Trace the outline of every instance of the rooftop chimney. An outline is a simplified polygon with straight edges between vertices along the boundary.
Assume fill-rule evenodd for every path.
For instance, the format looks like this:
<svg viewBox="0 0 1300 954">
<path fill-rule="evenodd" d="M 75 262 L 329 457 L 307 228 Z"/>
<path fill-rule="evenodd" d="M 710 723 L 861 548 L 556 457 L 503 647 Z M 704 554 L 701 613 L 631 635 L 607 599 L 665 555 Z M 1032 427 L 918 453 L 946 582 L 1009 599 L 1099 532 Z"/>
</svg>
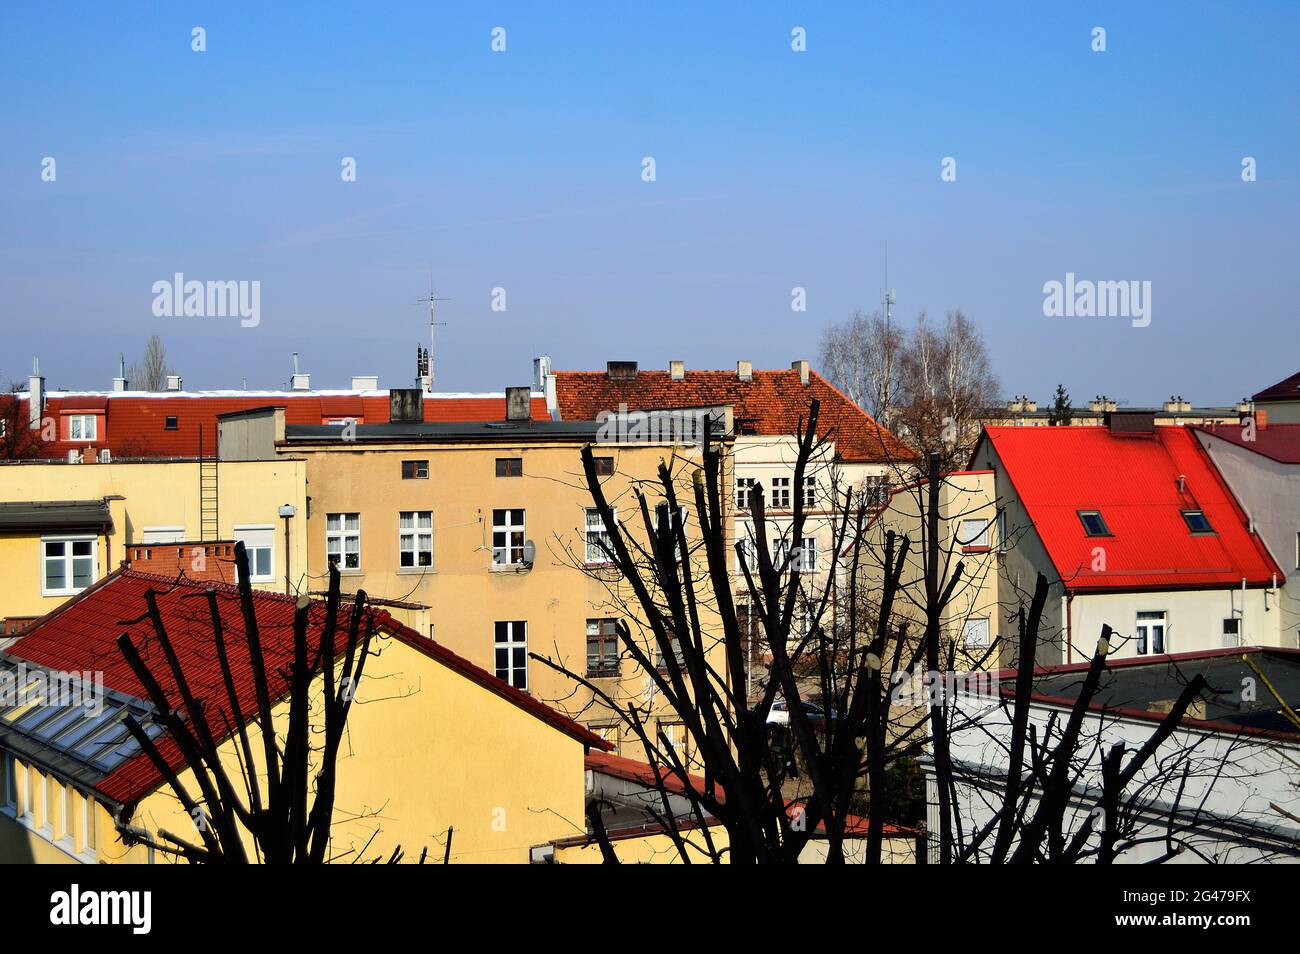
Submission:
<svg viewBox="0 0 1300 954">
<path fill-rule="evenodd" d="M 379 380 L 378 376 L 353 376 L 351 379 L 351 389 L 360 391 L 363 390 L 377 390 L 379 386 Z"/>
<path fill-rule="evenodd" d="M 684 361 L 680 360 L 670 360 L 669 365 L 670 380 L 679 381 L 684 379 Z"/>
<path fill-rule="evenodd" d="M 739 360 L 737 363 L 737 376 L 740 381 L 747 382 L 752 381 L 752 361 L 746 360 Z"/>
<path fill-rule="evenodd" d="M 168 375 L 166 378 L 166 391 L 178 391 L 182 390 L 182 378 L 178 375 Z"/>
<path fill-rule="evenodd" d="M 511 421 L 527 421 L 531 419 L 531 393 L 529 387 L 507 387 L 506 392 L 506 420 Z"/>
<path fill-rule="evenodd" d="M 543 355 L 534 359 L 534 377 L 533 390 L 544 393 L 547 410 L 552 419 L 558 419 L 557 380 L 556 375 L 552 369 L 551 359 L 549 355 Z"/>
<path fill-rule="evenodd" d="M 638 367 L 637 362 L 633 361 L 607 361 L 607 376 L 613 380 L 632 380 L 636 378 Z"/>
<path fill-rule="evenodd" d="M 124 355 L 119 354 L 119 375 L 113 379 L 113 391 L 118 392 L 127 390 L 128 383 L 125 371 Z"/>
<path fill-rule="evenodd" d="M 33 357 L 33 373 L 29 378 L 29 421 L 31 429 L 40 430 L 45 402 L 44 379 L 41 375 L 39 369 L 39 359 Z"/>
<path fill-rule="evenodd" d="M 291 389 L 297 391 L 310 389 L 309 378 L 309 374 L 299 372 L 299 356 L 297 352 L 292 353 L 293 373 L 291 377 Z"/>
<path fill-rule="evenodd" d="M 793 362 L 791 366 L 792 370 L 798 371 L 801 385 L 807 385 L 809 382 L 809 362 L 804 359 L 800 359 Z"/>
<path fill-rule="evenodd" d="M 1104 418 L 1105 424 L 1113 435 L 1155 434 L 1155 416 L 1153 412 L 1147 411 L 1126 411 L 1110 410 L 1105 413 Z"/>
<path fill-rule="evenodd" d="M 424 391 L 419 388 L 406 388 L 404 389 L 393 389 L 389 391 L 390 401 L 389 421 L 393 423 L 416 422 L 424 422 L 423 405 Z"/>
</svg>

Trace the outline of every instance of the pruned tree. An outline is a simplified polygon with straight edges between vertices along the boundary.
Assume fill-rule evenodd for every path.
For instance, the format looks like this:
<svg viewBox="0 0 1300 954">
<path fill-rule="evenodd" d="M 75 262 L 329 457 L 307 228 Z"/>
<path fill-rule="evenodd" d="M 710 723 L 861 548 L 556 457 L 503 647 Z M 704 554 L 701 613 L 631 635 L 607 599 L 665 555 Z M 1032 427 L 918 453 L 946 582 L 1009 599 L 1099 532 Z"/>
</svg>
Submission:
<svg viewBox="0 0 1300 954">
<path fill-rule="evenodd" d="M 294 614 L 291 647 L 274 649 L 262 638 L 251 588 L 247 553 L 242 542 L 235 545 L 241 645 L 226 638 L 231 604 L 210 588 L 203 594 L 211 624 L 212 648 L 220 670 L 221 686 L 194 686 L 165 627 L 154 590 L 146 592 L 146 612 L 160 656 L 123 633 L 117 647 L 144 688 L 153 710 L 148 719 L 166 732 L 161 736 L 128 715 L 126 726 L 193 822 L 198 838 L 161 830 L 155 833 L 122 821 L 118 829 L 126 844 L 142 843 L 195 863 L 322 863 L 329 860 L 338 756 L 354 694 L 362 678 L 376 624 L 361 590 L 348 608 L 341 605 L 339 572 L 331 565 L 328 595 L 323 602 L 300 597 Z M 246 662 L 255 690 L 251 711 L 239 692 L 232 658 Z M 281 732 L 276 726 L 277 704 L 288 701 Z M 229 749 L 240 768 L 234 775 L 222 760 Z M 179 767 L 162 750 L 173 743 L 182 759 Z M 180 778 L 186 769 L 193 777 L 189 786 Z M 399 848 L 390 860 L 400 860 Z"/>
<path fill-rule="evenodd" d="M 153 334 L 149 338 L 141 361 L 130 366 L 127 372 L 128 381 L 133 390 L 154 391 L 161 391 L 165 389 L 168 376 L 175 373 L 173 368 L 169 365 L 165 347 L 159 335 Z"/>
</svg>

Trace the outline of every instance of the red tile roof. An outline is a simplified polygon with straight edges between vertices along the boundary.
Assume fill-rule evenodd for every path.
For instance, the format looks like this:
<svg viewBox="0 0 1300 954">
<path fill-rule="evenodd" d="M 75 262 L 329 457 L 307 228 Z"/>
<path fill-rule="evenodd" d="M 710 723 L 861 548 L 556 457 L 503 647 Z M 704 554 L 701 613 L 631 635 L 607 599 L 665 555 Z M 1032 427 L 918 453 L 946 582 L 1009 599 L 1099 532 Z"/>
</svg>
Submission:
<svg viewBox="0 0 1300 954">
<path fill-rule="evenodd" d="M 1295 400 L 1300 400 L 1300 371 L 1253 395 L 1252 400 L 1258 402 L 1262 401 Z"/>
<path fill-rule="evenodd" d="M 896 437 L 815 372 L 810 372 L 808 385 L 802 384 L 797 370 L 753 370 L 751 382 L 741 381 L 733 371 L 686 371 L 681 380 L 673 380 L 669 371 L 641 370 L 631 379 L 613 379 L 604 371 L 556 371 L 557 402 L 562 420 L 594 420 L 601 411 L 617 412 L 621 403 L 630 410 L 645 411 L 707 406 L 733 405 L 738 435 L 747 428 L 759 435 L 796 435 L 801 417 L 806 419 L 812 398 L 820 399 L 821 434 L 832 436 L 840 459 L 855 462 L 881 462 L 911 459 L 913 453 Z"/>
<path fill-rule="evenodd" d="M 1300 423 L 1292 424 L 1270 424 L 1256 429 L 1254 441 L 1242 440 L 1242 425 L 1196 426 L 1196 430 L 1209 434 L 1281 463 L 1300 464 Z"/>
<path fill-rule="evenodd" d="M 53 391 L 46 400 L 45 416 L 59 420 L 61 414 L 82 411 L 101 414 L 97 439 L 92 442 L 55 441 L 44 445 L 42 457 L 63 458 L 70 449 L 108 448 L 114 457 L 194 457 L 199 454 L 201 429 L 204 455 L 215 454 L 216 421 L 220 415 L 269 406 L 284 406 L 286 424 L 323 424 L 332 419 L 355 417 L 362 423 L 386 423 L 389 419 L 389 397 L 386 391 L 365 392 L 316 392 L 297 394 L 289 392 L 183 392 L 175 394 L 82 394 Z M 453 395 L 425 397 L 423 418 L 428 422 L 492 421 L 506 418 L 505 396 Z M 549 420 L 544 396 L 531 399 L 532 420 Z M 20 397 L 22 420 L 27 416 L 27 396 Z M 166 428 L 167 417 L 178 418 L 174 431 Z M 59 436 L 67 432 L 60 420 Z"/>
<path fill-rule="evenodd" d="M 1250 585 L 1270 585 L 1274 573 L 1284 577 L 1259 538 L 1249 532 L 1245 514 L 1189 428 L 1162 425 L 1149 434 L 1112 435 L 1109 428 L 1096 426 L 1028 427 L 987 427 L 975 452 L 990 442 L 1067 590 L 1076 591 L 1200 588 L 1238 586 L 1244 576 Z M 1078 515 L 1079 510 L 1099 510 L 1112 536 L 1087 536 Z M 1192 534 L 1182 516 L 1184 510 L 1202 510 L 1215 533 Z M 1105 571 L 1092 571 L 1094 547 L 1105 550 Z M 1184 490 L 1179 491 L 1179 476 L 1185 477 Z"/>
<path fill-rule="evenodd" d="M 120 569 L 31 626 L 6 652 L 36 664 L 64 671 L 102 670 L 105 687 L 146 699 L 145 690 L 118 650 L 116 639 L 126 631 L 171 699 L 178 700 L 168 667 L 158 647 L 146 613 L 145 592 L 154 589 L 162 618 L 193 694 L 206 702 L 213 731 L 226 724 L 227 699 L 213 642 L 205 591 L 214 589 L 221 609 L 228 654 L 241 712 L 255 713 L 255 688 L 236 586 L 183 580 Z M 377 630 L 421 652 L 591 748 L 604 749 L 610 745 L 582 726 L 535 699 L 511 687 L 474 664 L 395 621 L 386 611 L 372 611 Z M 255 612 L 273 698 L 282 697 L 289 687 L 284 676 L 291 658 L 296 597 L 254 590 Z M 164 782 L 146 754 L 140 753 L 101 779 L 95 786 L 102 794 L 122 804 L 132 804 Z M 318 647 L 323 634 L 325 601 L 312 601 L 308 647 Z M 184 762 L 177 745 L 166 735 L 159 743 L 161 753 L 174 768 Z M 347 606 L 336 639 L 336 653 L 345 642 Z"/>
</svg>

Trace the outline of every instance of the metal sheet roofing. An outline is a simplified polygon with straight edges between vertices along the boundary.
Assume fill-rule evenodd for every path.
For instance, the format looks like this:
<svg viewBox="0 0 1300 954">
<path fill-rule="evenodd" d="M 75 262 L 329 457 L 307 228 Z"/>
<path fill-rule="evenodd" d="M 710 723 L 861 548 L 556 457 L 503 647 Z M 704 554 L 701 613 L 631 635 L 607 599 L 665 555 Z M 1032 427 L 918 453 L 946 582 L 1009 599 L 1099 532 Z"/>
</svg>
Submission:
<svg viewBox="0 0 1300 954">
<path fill-rule="evenodd" d="M 26 502 L 10 502 L 0 503 L 0 532 L 59 530 L 96 530 L 113 526 L 108 504 L 102 500 L 82 501 Z"/>
<path fill-rule="evenodd" d="M 992 446 L 1067 589 L 1081 591 L 1223 587 L 1271 584 L 1274 575 L 1285 578 L 1256 534 L 1249 533 L 1247 517 L 1190 429 L 1175 426 L 1155 427 L 1154 433 L 1115 436 L 1105 426 L 1034 427 L 987 427 L 981 440 Z M 1110 535 L 1088 536 L 1078 512 L 1096 509 L 1104 519 Z M 1192 533 L 1182 513 L 1199 509 L 1209 521 L 1213 533 Z M 1105 564 L 1096 563 L 1099 549 Z"/>
</svg>

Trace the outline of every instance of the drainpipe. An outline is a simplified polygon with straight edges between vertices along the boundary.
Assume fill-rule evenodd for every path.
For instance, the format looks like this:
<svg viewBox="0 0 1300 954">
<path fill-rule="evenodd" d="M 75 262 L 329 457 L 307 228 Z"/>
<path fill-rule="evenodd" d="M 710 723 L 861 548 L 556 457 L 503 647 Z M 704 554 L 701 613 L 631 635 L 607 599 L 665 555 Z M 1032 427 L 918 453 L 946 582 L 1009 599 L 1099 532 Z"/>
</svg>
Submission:
<svg viewBox="0 0 1300 954">
<path fill-rule="evenodd" d="M 293 589 L 291 581 L 290 552 L 290 519 L 296 515 L 296 508 L 290 504 L 285 504 L 278 508 L 278 515 L 284 520 L 285 560 L 285 568 L 286 594 L 292 595 Z"/>
<path fill-rule="evenodd" d="M 1072 662 L 1072 594 L 1067 590 L 1063 593 L 1062 606 L 1062 611 L 1063 631 L 1066 636 L 1067 660 L 1067 664 Z"/>
<path fill-rule="evenodd" d="M 1246 640 L 1245 611 L 1247 591 L 1247 578 L 1243 576 L 1241 583 L 1241 623 L 1239 627 L 1239 646 L 1247 645 Z"/>
</svg>

